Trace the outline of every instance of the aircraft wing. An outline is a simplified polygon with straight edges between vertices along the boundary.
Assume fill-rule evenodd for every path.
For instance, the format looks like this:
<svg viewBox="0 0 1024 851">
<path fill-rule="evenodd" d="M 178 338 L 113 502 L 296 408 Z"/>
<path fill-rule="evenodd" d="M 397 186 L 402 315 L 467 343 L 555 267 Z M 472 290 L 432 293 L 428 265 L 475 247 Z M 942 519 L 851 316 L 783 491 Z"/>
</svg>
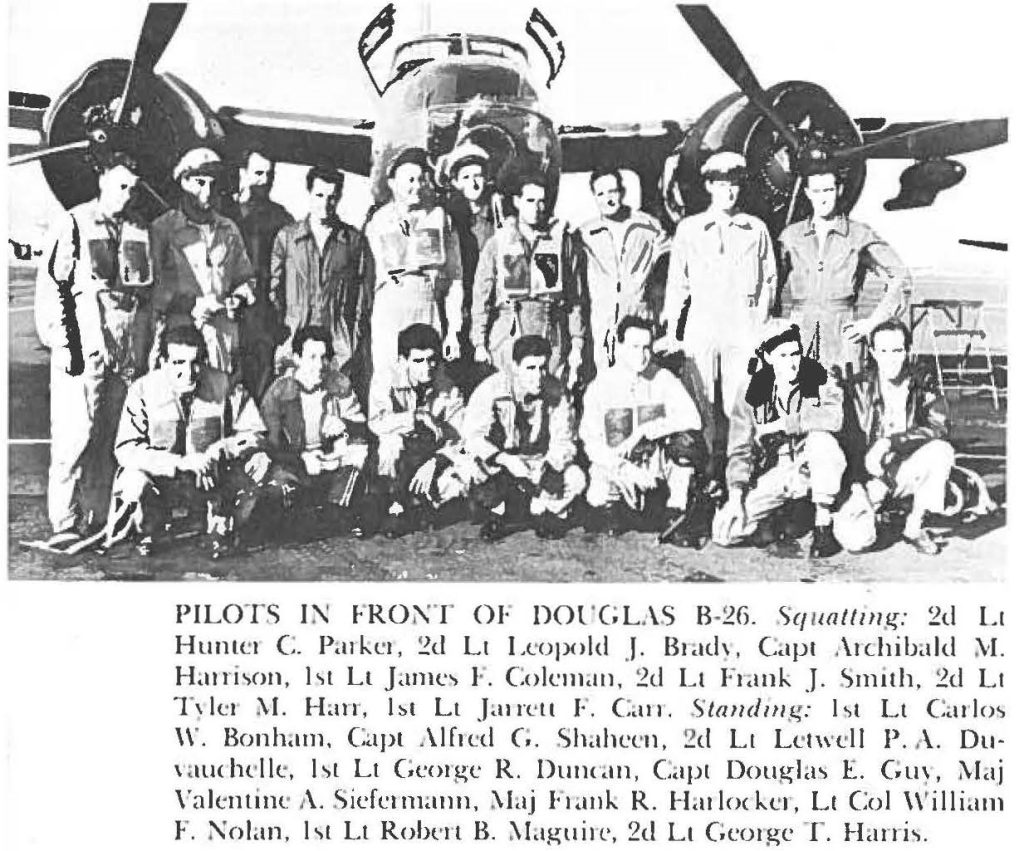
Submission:
<svg viewBox="0 0 1024 851">
<path fill-rule="evenodd" d="M 346 172 L 369 177 L 372 163 L 372 133 L 374 122 L 275 112 L 242 109 L 233 107 L 224 107 L 216 112 L 232 147 L 238 150 L 250 144 L 258 144 L 272 160 L 286 163 L 309 164 L 325 161 Z"/>
<path fill-rule="evenodd" d="M 9 95 L 8 126 L 12 132 L 8 147 L 8 157 L 14 157 L 33 152 L 43 147 L 43 121 L 46 109 L 51 101 L 45 96 L 11 91 Z"/>
<path fill-rule="evenodd" d="M 857 118 L 856 122 L 864 138 L 858 149 L 873 158 L 892 159 L 925 159 L 966 153 L 1006 143 L 1008 139 L 1008 120 L 1004 118 L 967 121 L 955 121 L 943 120 L 916 122 L 890 123 L 885 118 Z"/>
<path fill-rule="evenodd" d="M 666 158 L 683 139 L 683 130 L 677 122 L 663 121 L 643 124 L 612 124 L 601 126 L 563 126 L 559 128 L 563 172 L 585 172 L 601 167 L 615 167 L 632 170 L 642 176 L 651 171 L 660 176 Z"/>
</svg>

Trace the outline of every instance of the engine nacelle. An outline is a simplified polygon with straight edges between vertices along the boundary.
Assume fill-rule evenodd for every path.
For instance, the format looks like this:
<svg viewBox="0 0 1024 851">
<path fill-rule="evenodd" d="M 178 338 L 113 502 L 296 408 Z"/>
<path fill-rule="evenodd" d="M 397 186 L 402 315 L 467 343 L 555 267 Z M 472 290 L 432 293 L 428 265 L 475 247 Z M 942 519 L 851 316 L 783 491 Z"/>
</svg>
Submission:
<svg viewBox="0 0 1024 851">
<path fill-rule="evenodd" d="M 112 111 L 124 88 L 130 66 L 126 59 L 106 59 L 93 64 L 52 104 L 44 120 L 43 128 L 48 147 L 88 138 L 98 144 L 129 152 L 138 160 L 140 175 L 155 191 L 169 201 L 174 195 L 172 169 L 182 154 L 191 147 L 203 145 L 219 148 L 225 134 L 215 114 L 197 93 L 173 75 L 161 74 L 137 79 L 137 102 L 144 104 L 122 119 L 121 125 L 98 130 L 87 125 L 86 115 L 104 109 Z M 97 188 L 95 175 L 81 150 L 44 158 L 41 163 L 45 177 L 56 198 L 68 209 L 95 196 Z M 154 215 L 161 206 L 140 192 L 139 198 L 144 214 Z"/>
<path fill-rule="evenodd" d="M 688 128 L 683 140 L 667 160 L 662 181 L 662 194 L 666 212 L 674 221 L 707 208 L 709 200 L 699 171 L 708 156 L 718 151 L 727 150 L 742 153 L 747 161 L 750 177 L 740 201 L 743 209 L 765 221 L 774 236 L 789 222 L 810 215 L 809 205 L 801 192 L 796 192 L 797 182 L 791 154 L 772 123 L 741 93 L 735 92 L 718 101 Z M 861 137 L 857 126 L 822 87 L 808 82 L 790 81 L 778 84 L 767 90 L 767 100 L 795 131 L 802 141 L 817 141 L 829 147 L 839 147 L 860 144 Z M 846 165 L 842 174 L 843 190 L 839 204 L 844 211 L 851 209 L 862 192 L 866 168 L 859 159 Z"/>
<path fill-rule="evenodd" d="M 909 209 L 931 205 L 939 192 L 950 188 L 960 183 L 966 175 L 966 167 L 958 161 L 947 159 L 930 159 L 916 162 L 903 171 L 900 178 L 901 189 L 899 195 L 885 202 L 884 207 L 887 211 Z"/>
</svg>

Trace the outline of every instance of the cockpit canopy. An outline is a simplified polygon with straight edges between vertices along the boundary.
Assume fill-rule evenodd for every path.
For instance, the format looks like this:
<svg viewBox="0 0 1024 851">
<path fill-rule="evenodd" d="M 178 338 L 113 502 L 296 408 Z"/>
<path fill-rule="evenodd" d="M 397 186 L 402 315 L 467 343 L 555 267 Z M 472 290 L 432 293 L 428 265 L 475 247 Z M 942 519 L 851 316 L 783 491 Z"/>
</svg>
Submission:
<svg viewBox="0 0 1024 851">
<path fill-rule="evenodd" d="M 529 65 L 525 49 L 516 43 L 495 37 L 460 34 L 445 36 L 428 36 L 402 44 L 395 52 L 394 68 L 398 69 L 405 63 L 427 59 L 431 61 L 420 68 L 402 87 L 403 107 L 413 109 L 449 104 L 461 104 L 477 99 L 531 106 L 537 102 L 536 91 L 528 79 Z"/>
</svg>

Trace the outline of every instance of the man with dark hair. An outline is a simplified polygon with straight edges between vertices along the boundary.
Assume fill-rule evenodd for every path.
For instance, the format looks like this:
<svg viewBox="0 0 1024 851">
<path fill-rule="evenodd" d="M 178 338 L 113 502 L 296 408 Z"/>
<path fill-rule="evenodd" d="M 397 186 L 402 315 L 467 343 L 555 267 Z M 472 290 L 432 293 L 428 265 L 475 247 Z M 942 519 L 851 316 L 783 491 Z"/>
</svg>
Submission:
<svg viewBox="0 0 1024 851">
<path fill-rule="evenodd" d="M 575 379 L 582 363 L 586 323 L 585 308 L 578 292 L 571 241 L 562 225 L 549 219 L 546 178 L 540 172 L 527 172 L 520 177 L 512 201 L 516 214 L 483 247 L 474 284 L 471 335 L 477 362 L 490 364 L 503 374 L 513 370 L 512 349 L 517 340 L 525 336 L 536 335 L 548 340 L 553 353 L 551 371 L 562 380 Z"/>
<path fill-rule="evenodd" d="M 511 348 L 512 369 L 490 376 L 481 383 L 470 398 L 464 421 L 465 452 L 486 472 L 487 480 L 473 488 L 472 498 L 487 514 L 480 536 L 491 541 L 506 536 L 526 519 L 540 537 L 559 538 L 567 532 L 569 508 L 586 487 L 586 476 L 576 462 L 576 430 L 571 403 L 560 382 L 548 373 L 552 344 L 542 336 L 528 335 L 517 338 Z"/>
<path fill-rule="evenodd" d="M 495 198 L 489 169 L 490 157 L 486 150 L 473 143 L 459 145 L 443 160 L 441 171 L 448 181 L 450 188 L 446 201 L 446 209 L 458 236 L 465 285 L 460 330 L 460 342 L 466 344 L 460 361 L 449 373 L 465 389 L 471 389 L 479 379 L 479 370 L 475 365 L 468 339 L 472 313 L 473 284 L 482 248 L 496 231 Z"/>
<path fill-rule="evenodd" d="M 616 332 L 619 355 L 613 367 L 600 371 L 585 393 L 579 436 L 591 463 L 587 502 L 601 513 L 600 529 L 616 535 L 636 525 L 641 516 L 649 528 L 672 527 L 691 506 L 698 482 L 696 474 L 706 467 L 706 454 L 699 413 L 682 383 L 669 371 L 652 362 L 653 323 L 631 315 L 620 321 Z M 690 544 L 689 530 L 682 530 L 673 540 Z"/>
<path fill-rule="evenodd" d="M 944 508 L 946 488 L 956 457 L 949 440 L 948 407 L 931 373 L 910 365 L 911 333 L 900 321 L 886 320 L 870 331 L 870 368 L 850 379 L 846 396 L 848 409 L 844 429 L 844 444 L 853 467 L 853 481 L 863 486 L 872 509 L 866 531 L 858 535 L 853 499 L 841 508 L 836 520 L 836 534 L 850 550 L 865 549 L 875 541 L 875 514 L 887 500 L 911 499 L 911 507 L 903 529 L 903 539 L 921 554 L 936 555 L 940 549 L 924 526 L 928 512 L 940 513 Z"/>
<path fill-rule="evenodd" d="M 257 146 L 243 148 L 237 161 L 237 191 L 227 202 L 224 211 L 239 227 L 256 274 L 255 300 L 242 314 L 240 322 L 240 352 L 242 380 L 256 399 L 261 398 L 273 377 L 275 338 L 280 334 L 280 325 L 270 300 L 270 272 L 272 247 L 275 237 L 282 228 L 292 223 L 292 217 L 283 206 L 270 199 L 275 175 L 275 163 Z"/>
<path fill-rule="evenodd" d="M 291 364 L 292 336 L 310 325 L 325 328 L 331 333 L 334 355 L 333 370 L 344 370 L 357 385 L 364 379 L 362 366 L 355 357 L 360 339 L 366 333 L 359 312 L 365 308 L 362 290 L 366 252 L 364 239 L 357 230 L 339 218 L 337 211 L 344 187 L 344 173 L 322 165 L 311 167 L 305 181 L 309 197 L 309 213 L 304 219 L 282 229 L 274 242 L 271 263 L 271 298 L 281 323 L 287 327 L 289 336 L 279 347 L 277 358 L 283 364 Z"/>
<path fill-rule="evenodd" d="M 469 483 L 458 479 L 461 469 L 473 470 L 468 464 L 453 470 L 453 460 L 463 460 L 457 452 L 464 411 L 463 396 L 449 379 L 440 361 L 441 337 L 433 326 L 417 323 L 403 329 L 397 338 L 398 357 L 390 371 L 375 370 L 370 390 L 369 427 L 378 437 L 378 479 L 374 487 L 385 530 L 392 538 L 415 529 L 425 520 L 429 520 L 442 505 L 467 493 Z"/>
<path fill-rule="evenodd" d="M 160 340 L 157 368 L 130 385 L 115 442 L 115 454 L 120 467 L 113 488 L 113 504 L 107 527 L 108 546 L 137 531 L 141 536 L 137 545 L 141 555 L 148 555 L 160 544 L 176 508 L 203 514 L 215 557 L 230 553 L 237 544 L 242 528 L 258 503 L 271 460 L 262 450 L 265 427 L 255 405 L 241 386 L 234 387 L 228 374 L 208 366 L 204 336 L 191 325 L 170 327 Z"/>
<path fill-rule="evenodd" d="M 145 371 L 147 358 L 148 304 L 154 279 L 148 232 L 125 216 L 137 181 L 137 165 L 125 155 L 115 154 L 95 163 L 98 173 L 98 196 L 62 214 L 49 233 L 38 272 L 34 307 L 37 333 L 43 345 L 50 350 L 51 445 L 47 497 L 49 519 L 54 533 L 48 544 L 58 549 L 75 544 L 106 514 L 114 468 L 113 447 L 116 426 L 128 384 Z"/>
<path fill-rule="evenodd" d="M 395 341 L 400 331 L 414 323 L 429 324 L 443 334 L 443 358 L 453 361 L 459 357 L 458 331 L 461 325 L 464 282 L 459 241 L 449 216 L 436 202 L 431 171 L 426 152 L 420 148 L 406 148 L 390 163 L 387 173 L 391 199 L 371 215 L 365 229 L 369 252 L 366 280 L 372 306 L 370 312 L 372 371 L 390 370 L 395 357 Z"/>
<path fill-rule="evenodd" d="M 789 503 L 810 495 L 815 508 L 814 531 L 809 553 L 812 558 L 834 556 L 841 548 L 833 533 L 833 512 L 847 462 L 836 438 L 843 424 L 843 393 L 818 365 L 804 358 L 799 329 L 776 320 L 765 328 L 766 337 L 757 350 L 765 365 L 755 376 L 747 392 L 739 392 L 732 409 L 726 477 L 729 491 L 728 501 L 715 516 L 712 538 L 722 546 L 736 545 L 755 533 L 759 522 Z"/>
<path fill-rule="evenodd" d="M 657 348 L 685 353 L 684 378 L 702 414 L 707 439 L 715 458 L 716 474 L 726 443 L 718 420 L 727 413 L 743 385 L 749 352 L 763 339 L 762 330 L 776 294 L 776 266 L 774 248 L 767 228 L 761 220 L 740 211 L 739 197 L 747 173 L 745 159 L 739 154 L 725 151 L 711 155 L 701 169 L 711 204 L 706 211 L 682 219 L 673 237 L 662 319 L 667 331 Z M 716 389 L 720 390 L 722 410 L 716 410 Z"/>
<path fill-rule="evenodd" d="M 172 173 L 182 192 L 179 206 L 164 213 L 153 222 L 150 229 L 156 278 L 153 300 L 154 319 L 158 327 L 172 327 L 184 324 L 195 324 L 203 334 L 209 353 L 210 365 L 233 375 L 238 375 L 239 332 L 238 317 L 243 307 L 254 302 L 256 275 L 237 224 L 216 212 L 212 204 L 214 185 L 221 173 L 222 165 L 219 155 L 209 148 L 195 148 L 183 155 Z"/>
<path fill-rule="evenodd" d="M 582 248 L 579 272 L 581 290 L 585 290 L 590 307 L 590 325 L 595 369 L 599 372 L 615 363 L 616 330 L 620 320 L 630 315 L 653 317 L 648 288 L 656 263 L 668 253 L 670 242 L 657 219 L 641 211 L 632 209 L 624 203 L 625 190 L 621 174 L 617 169 L 603 168 L 591 173 L 590 184 L 600 216 L 579 226 L 578 235 Z"/>
<path fill-rule="evenodd" d="M 297 330 L 291 341 L 295 365 L 291 373 L 277 378 L 265 394 L 261 407 L 268 434 L 268 451 L 275 463 L 273 483 L 285 491 L 285 524 L 309 520 L 308 509 L 318 510 L 329 528 L 336 530 L 351 518 L 368 453 L 365 429 L 366 418 L 346 377 L 330 367 L 334 354 L 332 333 L 322 326 L 308 325 Z"/>
<path fill-rule="evenodd" d="M 781 269 L 779 298 L 782 316 L 800 325 L 806 337 L 813 337 L 809 348 L 826 369 L 838 368 L 843 375 L 860 370 L 862 363 L 861 344 L 881 321 L 900 316 L 909 305 L 911 281 L 908 271 L 891 247 L 866 225 L 849 219 L 838 207 L 843 185 L 835 170 L 817 170 L 805 177 L 803 192 L 812 207 L 811 216 L 786 228 L 780 236 Z M 859 304 L 868 271 L 882 281 L 882 296 L 870 314 L 862 316 Z"/>
</svg>

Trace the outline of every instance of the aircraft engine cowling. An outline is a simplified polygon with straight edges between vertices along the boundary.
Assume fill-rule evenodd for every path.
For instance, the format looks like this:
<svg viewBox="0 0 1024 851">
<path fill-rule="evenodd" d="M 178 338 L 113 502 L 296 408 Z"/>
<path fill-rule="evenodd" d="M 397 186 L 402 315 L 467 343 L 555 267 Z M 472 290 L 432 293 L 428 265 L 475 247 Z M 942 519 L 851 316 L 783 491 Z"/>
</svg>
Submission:
<svg viewBox="0 0 1024 851">
<path fill-rule="evenodd" d="M 125 87 L 130 65 L 126 59 L 106 59 L 93 64 L 52 104 L 43 122 L 47 146 L 55 146 L 88 138 L 92 144 L 130 153 L 138 160 L 141 178 L 168 202 L 175 196 L 171 171 L 182 154 L 191 147 L 206 145 L 219 148 L 224 136 L 223 130 L 213 111 L 195 91 L 171 74 L 144 75 L 137 80 L 137 102 L 145 104 L 123 118 L 119 126 L 109 120 L 109 115 Z M 97 192 L 96 180 L 87 158 L 80 150 L 46 157 L 41 163 L 45 177 L 55 196 L 67 208 L 86 201 Z M 151 197 L 139 192 L 139 199 L 146 214 L 154 216 L 162 207 Z"/>
<path fill-rule="evenodd" d="M 667 215 L 675 221 L 706 208 L 709 200 L 699 170 L 709 155 L 722 150 L 736 151 L 745 155 L 750 175 L 740 202 L 744 210 L 764 220 L 776 236 L 788 222 L 807 216 L 811 210 L 802 193 L 796 192 L 795 155 L 788 149 L 775 128 L 743 94 L 736 92 L 719 100 L 687 129 L 684 138 L 666 162 L 662 180 L 662 195 Z M 788 81 L 767 89 L 767 100 L 795 131 L 802 142 L 820 141 L 831 148 L 860 144 L 861 137 L 857 126 L 822 87 L 810 82 Z M 865 176 L 865 165 L 861 159 L 844 165 L 841 205 L 846 211 L 853 207 L 861 192 Z"/>
</svg>

